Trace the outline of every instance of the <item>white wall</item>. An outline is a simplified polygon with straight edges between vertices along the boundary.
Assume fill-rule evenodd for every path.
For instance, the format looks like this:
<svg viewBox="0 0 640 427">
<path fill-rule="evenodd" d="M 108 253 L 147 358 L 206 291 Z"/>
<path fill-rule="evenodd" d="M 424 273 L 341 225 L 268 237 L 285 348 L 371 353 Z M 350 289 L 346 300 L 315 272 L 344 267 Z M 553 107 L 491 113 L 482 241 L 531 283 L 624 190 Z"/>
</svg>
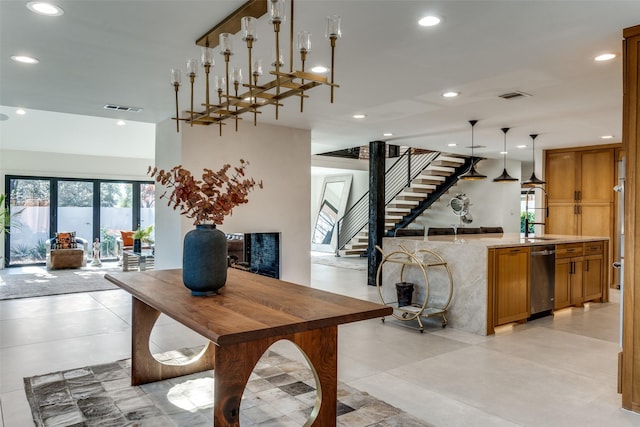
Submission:
<svg viewBox="0 0 640 427">
<path fill-rule="evenodd" d="M 471 202 L 470 212 L 474 221 L 466 227 L 495 226 L 503 226 L 505 233 L 518 233 L 520 228 L 520 181 L 505 183 L 493 182 L 493 179 L 501 174 L 503 169 L 503 161 L 494 159 L 484 159 L 476 167 L 479 172 L 487 176 L 486 180 L 470 181 L 459 181 L 454 187 L 429 209 L 424 212 L 411 227 L 447 227 L 459 223 L 459 218 L 453 214 L 448 204 L 449 200 L 458 193 L 465 193 Z M 507 161 L 507 169 L 510 175 L 516 178 L 520 178 L 520 162 L 514 161 Z"/>
<path fill-rule="evenodd" d="M 227 233 L 281 232 L 281 280 L 307 285 L 310 283 L 310 232 L 311 144 L 310 131 L 276 126 L 260 123 L 254 127 L 252 121 L 239 122 L 239 132 L 235 132 L 232 124 L 224 127 L 222 138 L 218 134 L 218 128 L 213 126 L 194 126 L 182 125 L 182 164 L 198 177 L 203 168 L 218 169 L 224 164 L 238 165 L 240 157 L 250 163 L 246 171 L 248 177 L 263 181 L 265 189 L 256 189 L 248 195 L 249 204 L 237 206 L 219 229 Z M 182 222 L 182 235 L 193 228 L 192 222 L 183 217 Z M 158 153 L 158 162 L 166 163 L 163 153 Z"/>
<path fill-rule="evenodd" d="M 167 205 L 167 199 L 159 199 L 165 190 L 161 185 L 156 184 L 155 213 L 155 268 L 160 269 L 182 268 L 182 227 L 180 214 Z M 161 169 L 168 169 L 182 162 L 182 141 L 181 134 L 176 132 L 175 121 L 168 119 L 156 125 L 155 166 Z"/>
<path fill-rule="evenodd" d="M 2 191 L 4 191 L 4 176 L 9 175 L 44 176 L 53 177 L 88 178 L 146 180 L 150 178 L 146 175 L 147 167 L 153 163 L 153 158 L 131 158 L 123 156 L 102 156 L 80 155 L 64 153 L 33 151 L 7 150 L 2 149 L 0 153 L 0 172 L 3 183 Z"/>
</svg>

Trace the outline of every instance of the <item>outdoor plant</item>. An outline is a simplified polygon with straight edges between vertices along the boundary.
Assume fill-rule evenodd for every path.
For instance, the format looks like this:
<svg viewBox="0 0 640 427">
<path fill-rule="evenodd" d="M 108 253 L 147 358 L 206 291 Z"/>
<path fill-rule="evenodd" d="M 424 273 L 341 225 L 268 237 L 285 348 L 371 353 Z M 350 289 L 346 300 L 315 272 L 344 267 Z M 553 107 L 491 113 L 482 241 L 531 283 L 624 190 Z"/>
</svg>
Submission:
<svg viewBox="0 0 640 427">
<path fill-rule="evenodd" d="M 523 212 L 525 211 L 521 212 L 520 225 L 520 233 L 525 233 L 525 219 L 528 219 L 528 227 L 529 225 L 528 233 L 533 235 L 534 231 L 534 227 L 533 223 L 535 222 L 535 216 L 534 212 Z"/>
<path fill-rule="evenodd" d="M 190 171 L 179 165 L 167 171 L 149 167 L 147 173 L 159 183 L 167 188 L 160 198 L 168 198 L 168 206 L 172 206 L 174 210 L 179 209 L 181 214 L 194 220 L 194 225 L 211 223 L 219 225 L 223 223 L 225 216 L 231 214 L 234 207 L 248 202 L 247 194 L 256 187 L 263 188 L 262 181 L 257 182 L 252 178 L 245 178 L 245 170 L 249 163 L 240 158 L 240 165 L 232 168 L 230 164 L 225 164 L 217 172 L 207 168 L 203 169 L 202 180 L 196 179 Z"/>
<path fill-rule="evenodd" d="M 21 209 L 13 214 L 12 215 L 9 208 L 5 207 L 6 194 L 0 194 L 0 235 L 10 232 L 10 226 L 18 227 L 21 225 L 17 221 L 18 217 L 22 211 Z"/>
</svg>

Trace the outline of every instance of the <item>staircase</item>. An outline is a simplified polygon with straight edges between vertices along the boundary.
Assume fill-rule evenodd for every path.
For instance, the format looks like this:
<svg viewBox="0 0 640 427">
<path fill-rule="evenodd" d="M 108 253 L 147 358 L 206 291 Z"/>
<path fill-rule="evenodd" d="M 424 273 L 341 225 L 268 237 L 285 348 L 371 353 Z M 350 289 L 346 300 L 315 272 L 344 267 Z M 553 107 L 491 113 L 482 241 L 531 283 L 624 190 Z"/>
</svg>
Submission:
<svg viewBox="0 0 640 427">
<path fill-rule="evenodd" d="M 458 180 L 457 176 L 471 165 L 471 159 L 453 154 L 434 153 L 427 158 L 421 160 L 427 164 L 421 170 L 417 170 L 410 181 L 405 178 L 405 182 L 411 182 L 389 196 L 385 209 L 385 230 L 387 234 L 392 236 L 395 229 L 404 227 L 410 223 L 449 190 Z M 368 248 L 368 225 L 366 221 L 346 244 L 338 246 L 338 254 L 342 256 L 365 256 Z M 408 169 L 404 174 L 411 176 L 410 169 L 421 162 L 407 161 Z M 387 172 L 386 178 L 387 182 L 391 177 L 391 188 L 394 182 L 392 169 L 397 166 L 395 164 Z M 389 191 L 389 181 L 384 192 Z M 368 211 L 368 203 L 365 204 Z M 352 209 L 358 205 L 360 200 Z M 340 236 L 340 226 L 338 230 Z M 368 197 L 368 193 L 364 197 Z"/>
</svg>

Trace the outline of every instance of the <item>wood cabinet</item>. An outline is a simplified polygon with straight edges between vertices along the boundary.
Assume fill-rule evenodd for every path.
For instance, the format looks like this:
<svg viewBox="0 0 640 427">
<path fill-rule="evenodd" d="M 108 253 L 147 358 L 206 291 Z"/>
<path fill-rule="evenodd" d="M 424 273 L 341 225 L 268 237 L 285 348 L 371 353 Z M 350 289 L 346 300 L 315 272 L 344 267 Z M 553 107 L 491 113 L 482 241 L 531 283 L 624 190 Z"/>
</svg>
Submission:
<svg viewBox="0 0 640 427">
<path fill-rule="evenodd" d="M 613 189 L 617 182 L 617 156 L 618 144 L 578 149 L 549 150 L 545 152 L 545 174 L 547 197 L 548 216 L 546 220 L 545 233 L 550 234 L 609 237 L 610 241 L 615 244 L 617 238 L 615 234 L 615 193 Z M 603 261 L 603 279 L 608 284 L 612 271 L 613 253 Z"/>
<path fill-rule="evenodd" d="M 590 301 L 602 298 L 603 294 L 604 280 L 604 242 L 595 242 L 585 243 L 584 252 L 585 254 L 583 264 L 583 297 L 584 301 Z"/>
<path fill-rule="evenodd" d="M 582 270 L 583 256 L 583 243 L 576 244 L 564 244 L 556 246 L 556 265 L 555 278 L 554 301 L 554 309 L 559 309 L 567 307 L 571 305 L 580 305 L 582 302 L 583 294 L 582 290 L 583 284 Z"/>
<path fill-rule="evenodd" d="M 495 252 L 495 309 L 494 324 L 499 325 L 515 321 L 523 320 L 528 318 L 530 314 L 529 260 L 530 256 L 530 247 L 499 248 Z"/>
<path fill-rule="evenodd" d="M 551 234 L 605 236 L 612 238 L 614 221 L 613 214 L 616 158 L 614 147 L 600 148 L 570 151 L 564 150 L 550 150 L 546 152 L 546 161 L 545 165 L 549 214 L 546 224 L 545 233 Z"/>
<path fill-rule="evenodd" d="M 488 248 L 487 334 L 494 334 L 494 327 L 512 322 L 524 321 L 531 317 L 531 252 L 540 247 L 536 245 Z M 554 304 L 553 309 L 557 310 L 572 306 L 581 306 L 588 301 L 608 301 L 608 288 L 605 281 L 606 260 L 608 253 L 608 240 L 600 240 L 576 239 L 570 243 L 555 243 L 555 249 Z"/>
<path fill-rule="evenodd" d="M 606 242 L 602 241 L 584 243 L 556 245 L 556 268 L 555 275 L 554 308 L 556 310 L 571 306 L 580 306 L 585 302 L 603 298 L 604 278 L 604 257 Z"/>
</svg>

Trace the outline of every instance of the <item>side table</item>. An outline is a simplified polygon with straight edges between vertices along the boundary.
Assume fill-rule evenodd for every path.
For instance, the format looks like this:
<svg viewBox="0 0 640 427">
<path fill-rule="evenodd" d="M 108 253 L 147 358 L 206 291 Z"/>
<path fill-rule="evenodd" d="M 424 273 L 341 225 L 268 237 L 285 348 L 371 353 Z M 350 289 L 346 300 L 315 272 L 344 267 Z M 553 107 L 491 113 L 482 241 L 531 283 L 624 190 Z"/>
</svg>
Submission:
<svg viewBox="0 0 640 427">
<path fill-rule="evenodd" d="M 150 270 L 154 268 L 154 253 L 149 250 L 144 250 L 139 253 L 134 252 L 130 250 L 123 251 L 122 267 L 122 271 L 143 271 Z"/>
</svg>

